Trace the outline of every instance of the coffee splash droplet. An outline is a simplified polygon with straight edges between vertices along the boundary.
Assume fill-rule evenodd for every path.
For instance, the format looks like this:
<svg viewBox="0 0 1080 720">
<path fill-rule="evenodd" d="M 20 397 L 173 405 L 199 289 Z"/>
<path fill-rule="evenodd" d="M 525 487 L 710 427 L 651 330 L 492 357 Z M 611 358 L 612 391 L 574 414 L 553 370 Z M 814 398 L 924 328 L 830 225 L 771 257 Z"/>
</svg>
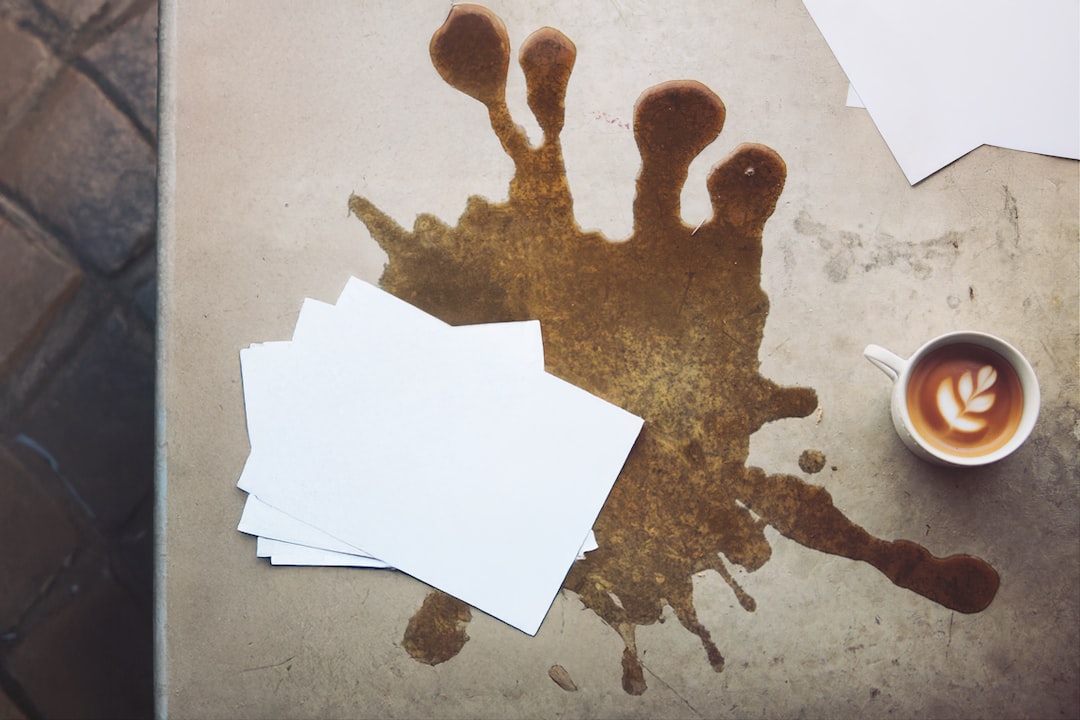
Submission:
<svg viewBox="0 0 1080 720">
<path fill-rule="evenodd" d="M 564 690 L 571 692 L 576 692 L 578 688 L 568 672 L 563 666 L 556 664 L 549 667 L 549 677 Z"/>
<path fill-rule="evenodd" d="M 420 610 L 410 619 L 404 635 L 403 646 L 410 656 L 419 661 L 429 665 L 436 665 L 446 661 L 457 655 L 469 639 L 465 629 L 471 618 L 471 609 L 467 604 L 442 592 L 434 591 L 427 596 Z"/>
<path fill-rule="evenodd" d="M 706 87 L 694 81 L 669 82 L 645 91 L 635 107 L 634 132 L 642 162 L 633 206 L 634 230 L 628 241 L 614 244 L 599 234 L 582 232 L 576 223 L 559 140 L 565 90 L 575 56 L 571 42 L 555 30 L 545 29 L 522 51 L 521 62 L 528 80 L 529 104 L 545 132 L 543 143 L 534 149 L 509 114 L 504 97 L 509 48 L 501 20 L 479 6 L 456 5 L 432 43 L 432 61 L 446 81 L 487 105 L 492 129 L 516 167 L 507 202 L 496 204 L 474 195 L 454 228 L 425 214 L 409 233 L 367 200 L 353 195 L 349 205 L 390 258 L 380 282 L 389 291 L 452 324 L 540 319 L 544 327 L 546 365 L 551 372 L 645 418 L 646 424 L 594 527 L 600 547 L 573 565 L 563 585 L 623 637 L 623 689 L 640 695 L 647 687 L 635 644 L 635 627 L 661 621 L 665 604 L 673 609 L 681 625 L 699 638 L 709 664 L 719 673 L 725 660 L 693 607 L 693 576 L 712 569 L 726 581 L 748 612 L 757 604 L 731 577 L 728 562 L 754 572 L 772 555 L 763 529 L 768 525 L 809 548 L 868 562 L 897 584 L 956 610 L 972 613 L 989 605 L 998 587 L 997 573 L 982 560 L 965 556 L 937 559 L 916 543 L 876 539 L 836 509 L 828 492 L 794 477 L 746 467 L 750 435 L 770 420 L 811 415 L 818 403 L 811 388 L 782 388 L 759 374 L 758 356 L 769 306 L 760 278 L 763 227 L 775 208 L 787 174 L 780 155 L 762 145 L 744 144 L 712 168 L 706 181 L 714 216 L 694 229 L 681 222 L 679 200 L 690 162 L 719 135 L 726 114 L 722 101 Z M 412 656 L 427 663 L 444 662 L 464 646 L 468 607 L 435 591 L 408 624 L 404 645 Z"/>
<path fill-rule="evenodd" d="M 825 467 L 826 461 L 825 455 L 819 450 L 808 449 L 802 452 L 798 460 L 799 467 L 806 473 L 813 474 L 820 472 Z"/>
</svg>

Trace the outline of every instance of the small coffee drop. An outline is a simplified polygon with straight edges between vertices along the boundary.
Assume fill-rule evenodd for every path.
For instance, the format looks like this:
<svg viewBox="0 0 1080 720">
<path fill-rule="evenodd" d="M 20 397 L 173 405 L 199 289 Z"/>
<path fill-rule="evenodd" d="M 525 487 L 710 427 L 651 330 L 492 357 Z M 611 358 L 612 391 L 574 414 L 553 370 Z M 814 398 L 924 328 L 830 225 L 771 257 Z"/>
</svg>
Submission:
<svg viewBox="0 0 1080 720">
<path fill-rule="evenodd" d="M 826 459 L 824 454 L 817 450 L 808 449 L 802 452 L 798 461 L 799 466 L 805 473 L 813 474 L 821 471 L 825 466 Z"/>
<path fill-rule="evenodd" d="M 553 681 L 563 689 L 570 692 L 579 690 L 567 671 L 560 664 L 554 664 L 549 670 L 549 675 Z"/>
</svg>

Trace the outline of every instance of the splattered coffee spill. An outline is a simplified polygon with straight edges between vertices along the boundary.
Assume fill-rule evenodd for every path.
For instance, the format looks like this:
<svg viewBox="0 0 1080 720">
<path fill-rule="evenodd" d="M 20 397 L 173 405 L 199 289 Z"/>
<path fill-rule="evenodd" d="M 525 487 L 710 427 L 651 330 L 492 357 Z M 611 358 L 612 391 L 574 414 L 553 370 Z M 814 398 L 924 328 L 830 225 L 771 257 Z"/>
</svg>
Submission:
<svg viewBox="0 0 1080 720">
<path fill-rule="evenodd" d="M 754 572 L 771 557 L 765 525 L 810 548 L 868 562 L 900 586 L 961 612 L 976 612 L 990 603 L 998 586 L 998 575 L 986 562 L 966 555 L 937 559 L 916 543 L 876 539 L 838 510 L 825 490 L 793 477 L 746 467 L 751 435 L 768 421 L 810 415 L 818 405 L 813 389 L 781 387 L 760 375 L 758 355 L 769 304 L 760 282 L 762 231 L 783 189 L 787 169 L 778 154 L 763 145 L 744 144 L 712 168 L 707 179 L 713 217 L 693 229 L 680 220 L 680 197 L 690 163 L 722 130 L 726 109 L 714 92 L 694 81 L 669 82 L 646 90 L 635 105 L 633 129 L 641 157 L 630 239 L 618 244 L 577 227 L 560 144 L 566 87 L 577 54 L 572 42 L 555 29 L 543 28 L 524 41 L 520 54 L 530 105 L 544 134 L 534 147 L 507 110 L 505 92 L 510 46 L 505 27 L 496 15 L 476 5 L 456 5 L 429 45 L 434 66 L 448 83 L 487 106 L 492 128 L 516 168 L 506 203 L 472 197 L 455 227 L 423 214 L 408 232 L 364 198 L 353 196 L 349 204 L 390 258 L 380 283 L 387 290 L 452 324 L 540 318 L 543 325 L 548 370 L 645 418 L 645 426 L 594 527 L 600 547 L 573 565 L 563 585 L 623 637 L 623 688 L 634 695 L 647 688 L 636 647 L 635 627 L 659 621 L 669 605 L 682 625 L 699 638 L 710 666 L 720 672 L 725 659 L 693 607 L 693 575 L 716 570 L 748 612 L 757 602 L 734 581 L 729 564 Z M 442 662 L 462 647 L 467 607 L 434 592 L 409 624 L 405 647 L 423 662 Z"/>
<path fill-rule="evenodd" d="M 578 688 L 567 671 L 561 665 L 555 664 L 549 670 L 549 677 L 560 687 L 564 690 L 571 692 L 577 691 Z"/>
<path fill-rule="evenodd" d="M 814 474 L 819 472 L 824 468 L 826 460 L 825 455 L 819 450 L 808 449 L 802 452 L 799 458 L 798 462 L 800 469 L 809 474 Z"/>
<path fill-rule="evenodd" d="M 440 591 L 433 591 L 426 598 L 420 610 L 410 619 L 404 635 L 403 646 L 410 656 L 419 661 L 431 665 L 436 665 L 446 661 L 457 655 L 469 639 L 465 630 L 471 618 L 471 610 L 468 605 Z"/>
<path fill-rule="evenodd" d="M 887 541 L 874 537 L 861 527 L 853 523 L 835 507 L 827 490 L 807 483 L 793 476 L 767 475 L 760 468 L 750 468 L 742 497 L 747 506 L 785 536 L 813 549 L 866 562 L 875 567 L 896 584 L 958 612 L 975 613 L 985 609 L 995 597 L 1000 581 L 998 573 L 983 560 L 967 555 L 955 555 L 944 558 L 933 557 L 922 545 L 905 540 Z"/>
</svg>

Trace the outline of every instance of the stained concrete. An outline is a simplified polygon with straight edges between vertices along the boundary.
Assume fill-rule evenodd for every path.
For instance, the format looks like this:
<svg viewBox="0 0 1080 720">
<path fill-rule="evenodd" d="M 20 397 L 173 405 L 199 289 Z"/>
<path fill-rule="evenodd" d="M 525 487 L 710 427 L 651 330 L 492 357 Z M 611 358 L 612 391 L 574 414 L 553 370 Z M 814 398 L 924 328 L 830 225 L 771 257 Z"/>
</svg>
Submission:
<svg viewBox="0 0 1080 720">
<path fill-rule="evenodd" d="M 563 591 L 535 639 L 475 612 L 461 653 L 436 666 L 417 663 L 401 645 L 428 588 L 396 572 L 271 567 L 254 557 L 254 542 L 234 530 L 244 498 L 234 486 L 248 452 L 237 351 L 250 342 L 287 338 L 304 296 L 333 301 L 349 274 L 377 281 L 387 259 L 362 223 L 345 211 L 350 194 L 362 195 L 405 228 L 426 212 L 453 226 L 472 195 L 506 201 L 513 167 L 490 130 L 484 106 L 444 84 L 431 65 L 427 43 L 447 14 L 442 3 L 204 3 L 162 5 L 162 210 L 160 222 L 159 403 L 159 711 L 177 717 L 408 717 L 1075 716 L 1080 709 L 1078 656 L 1078 174 L 1076 162 L 984 147 L 910 188 L 865 112 L 843 107 L 847 80 L 799 2 L 668 4 L 488 4 L 506 24 L 513 53 L 535 28 L 556 26 L 578 46 L 561 139 L 577 224 L 616 240 L 631 236 L 638 156 L 630 123 L 640 93 L 671 78 L 698 80 L 724 100 L 724 132 L 691 163 L 682 199 L 682 221 L 692 230 L 712 213 L 705 178 L 710 168 L 744 142 L 765 143 L 787 163 L 787 183 L 762 234 L 761 285 L 771 304 L 758 351 L 761 375 L 780 384 L 815 389 L 819 407 L 808 416 L 770 422 L 750 437 L 747 464 L 825 488 L 837 508 L 874 537 L 916 541 L 936 556 L 970 553 L 995 567 L 1002 584 L 983 612 L 961 614 L 896 585 L 868 564 L 813 550 L 766 526 L 772 557 L 754 572 L 726 564 L 756 608 L 748 612 L 717 571 L 693 576 L 693 608 L 726 660 L 721 673 L 666 606 L 661 622 L 638 627 L 635 646 L 647 688 L 640 696 L 623 691 L 623 639 L 571 591 Z M 1028 355 L 1042 383 L 1042 417 L 1030 441 L 1017 454 L 988 469 L 959 471 L 934 468 L 913 457 L 894 435 L 888 415 L 888 380 L 860 356 L 870 341 L 906 355 L 933 335 L 966 327 L 1005 336 Z M 510 63 L 509 113 L 537 140 L 520 71 Z M 548 676 L 558 663 L 579 689 L 568 693 Z M 803 468 L 807 449 L 825 456 L 819 472 Z"/>
</svg>

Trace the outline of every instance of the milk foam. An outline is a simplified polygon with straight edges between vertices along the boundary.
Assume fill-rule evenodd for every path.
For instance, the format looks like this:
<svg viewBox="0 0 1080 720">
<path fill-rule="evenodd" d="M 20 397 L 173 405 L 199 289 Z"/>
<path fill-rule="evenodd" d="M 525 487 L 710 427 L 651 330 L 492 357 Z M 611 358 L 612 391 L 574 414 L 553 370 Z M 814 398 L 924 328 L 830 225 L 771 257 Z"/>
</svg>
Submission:
<svg viewBox="0 0 1080 720">
<path fill-rule="evenodd" d="M 997 372 L 991 365 L 982 365 L 974 378 L 970 371 L 965 371 L 959 378 L 945 377 L 939 384 L 936 396 L 937 407 L 942 417 L 952 429 L 967 433 L 977 432 L 986 427 L 988 421 L 978 416 L 989 411 L 993 407 L 996 397 L 995 393 L 990 392 L 997 380 Z"/>
</svg>

